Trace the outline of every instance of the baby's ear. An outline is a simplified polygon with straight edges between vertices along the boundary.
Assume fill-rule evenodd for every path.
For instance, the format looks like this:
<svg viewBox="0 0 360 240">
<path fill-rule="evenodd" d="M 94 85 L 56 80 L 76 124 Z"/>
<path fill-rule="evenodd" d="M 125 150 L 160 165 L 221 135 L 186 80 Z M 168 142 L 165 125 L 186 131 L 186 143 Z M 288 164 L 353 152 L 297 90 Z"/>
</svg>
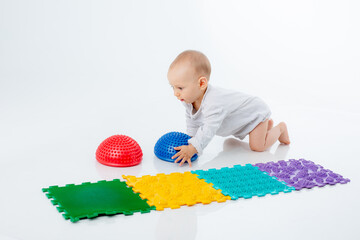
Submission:
<svg viewBox="0 0 360 240">
<path fill-rule="evenodd" d="M 199 78 L 199 80 L 200 88 L 206 89 L 205 88 L 207 87 L 208 83 L 208 81 L 206 77 L 203 76 Z"/>
</svg>

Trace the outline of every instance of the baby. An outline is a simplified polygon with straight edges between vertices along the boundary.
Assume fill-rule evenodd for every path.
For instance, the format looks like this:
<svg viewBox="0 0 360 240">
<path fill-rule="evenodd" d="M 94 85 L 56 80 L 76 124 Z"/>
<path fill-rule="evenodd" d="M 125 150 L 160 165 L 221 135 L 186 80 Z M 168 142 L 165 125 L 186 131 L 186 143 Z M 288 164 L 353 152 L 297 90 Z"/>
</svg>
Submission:
<svg viewBox="0 0 360 240">
<path fill-rule="evenodd" d="M 190 50 L 180 53 L 169 67 L 167 77 L 176 97 L 183 102 L 186 109 L 186 115 L 187 133 L 192 137 L 188 141 L 188 145 L 179 146 L 174 149 L 179 151 L 171 158 L 176 159 L 175 163 L 180 162 L 180 166 L 187 161 L 191 167 L 191 159 L 194 154 L 202 154 L 203 150 L 215 135 L 223 136 L 223 137 L 231 135 L 242 140 L 249 134 L 249 145 L 251 150 L 259 152 L 264 151 L 271 146 L 278 140 L 283 144 L 290 144 L 290 141 L 286 124 L 283 121 L 273 128 L 273 120 L 270 118 L 271 112 L 268 106 L 259 98 L 239 92 L 215 87 L 209 84 L 211 70 L 211 66 L 209 60 L 203 53 L 197 51 Z"/>
</svg>

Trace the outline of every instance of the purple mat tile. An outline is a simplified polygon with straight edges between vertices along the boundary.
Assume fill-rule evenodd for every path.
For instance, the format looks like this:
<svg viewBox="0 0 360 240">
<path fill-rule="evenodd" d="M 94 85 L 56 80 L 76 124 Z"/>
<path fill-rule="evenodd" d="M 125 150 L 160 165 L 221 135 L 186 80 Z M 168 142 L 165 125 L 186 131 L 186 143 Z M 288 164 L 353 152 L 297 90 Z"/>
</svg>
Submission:
<svg viewBox="0 0 360 240">
<path fill-rule="evenodd" d="M 288 186 L 296 187 L 294 188 L 297 190 L 304 188 L 312 188 L 316 186 L 322 187 L 328 184 L 333 185 L 337 183 L 344 184 L 350 182 L 350 180 L 342 177 L 342 176 L 327 169 L 325 169 L 321 166 L 314 163 L 314 162 L 303 159 L 295 160 L 296 159 L 291 159 L 287 161 L 282 160 L 277 162 L 259 163 L 253 165 L 258 167 L 259 170 L 267 172 L 271 176 L 275 176 L 281 181 L 286 182 Z"/>
</svg>

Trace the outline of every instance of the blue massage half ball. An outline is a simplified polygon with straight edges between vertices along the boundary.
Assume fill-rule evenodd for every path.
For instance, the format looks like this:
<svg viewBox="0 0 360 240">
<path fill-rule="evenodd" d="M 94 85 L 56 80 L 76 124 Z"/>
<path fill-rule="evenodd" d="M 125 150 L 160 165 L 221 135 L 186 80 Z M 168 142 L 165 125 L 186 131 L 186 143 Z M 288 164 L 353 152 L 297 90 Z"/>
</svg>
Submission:
<svg viewBox="0 0 360 240">
<path fill-rule="evenodd" d="M 191 137 L 189 135 L 179 132 L 169 132 L 164 135 L 159 139 L 155 145 L 154 150 L 155 155 L 160 159 L 165 161 L 172 162 L 173 162 L 177 159 L 171 159 L 172 156 L 176 154 L 177 151 L 173 148 L 184 145 L 188 145 L 188 141 Z M 191 161 L 195 161 L 198 157 L 198 156 L 199 155 L 195 154 L 194 155 L 191 159 Z"/>
</svg>

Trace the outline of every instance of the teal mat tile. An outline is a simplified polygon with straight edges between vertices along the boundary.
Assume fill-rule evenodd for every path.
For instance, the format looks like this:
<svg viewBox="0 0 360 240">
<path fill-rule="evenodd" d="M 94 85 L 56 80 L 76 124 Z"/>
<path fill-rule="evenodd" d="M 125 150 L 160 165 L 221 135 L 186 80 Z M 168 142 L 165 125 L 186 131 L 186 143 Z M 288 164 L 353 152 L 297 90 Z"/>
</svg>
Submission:
<svg viewBox="0 0 360 240">
<path fill-rule="evenodd" d="M 233 201 L 239 198 L 250 198 L 253 196 L 257 196 L 261 197 L 267 194 L 278 194 L 279 192 L 283 192 L 287 193 L 294 190 L 296 188 L 287 186 L 285 182 L 278 181 L 276 177 L 271 177 L 265 172 L 260 171 L 257 166 L 256 168 L 250 164 L 246 164 L 245 166 L 237 165 L 231 168 L 212 169 L 206 170 L 201 170 L 191 171 L 199 177 L 197 178 L 203 179 L 207 182 L 213 184 L 214 189 L 220 189 L 224 195 L 230 196 Z"/>
</svg>

